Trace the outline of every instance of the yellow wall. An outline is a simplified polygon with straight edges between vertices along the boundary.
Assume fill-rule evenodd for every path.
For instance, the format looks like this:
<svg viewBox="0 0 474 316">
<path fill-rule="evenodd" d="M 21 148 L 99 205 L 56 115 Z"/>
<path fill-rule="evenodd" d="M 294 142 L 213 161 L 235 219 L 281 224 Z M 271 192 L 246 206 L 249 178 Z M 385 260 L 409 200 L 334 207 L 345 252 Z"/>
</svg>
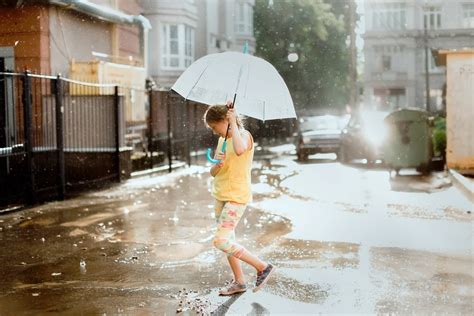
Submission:
<svg viewBox="0 0 474 316">
<path fill-rule="evenodd" d="M 104 84 L 116 84 L 121 86 L 119 93 L 124 95 L 125 113 L 125 118 L 128 125 L 140 124 L 146 122 L 146 108 L 145 110 L 146 96 L 145 87 L 146 73 L 144 68 L 106 62 L 100 61 L 92 61 L 90 62 L 72 62 L 70 71 L 71 79 L 80 81 Z M 85 88 L 76 84 L 70 84 L 70 93 L 74 95 L 97 94 L 109 94 L 113 93 L 113 89 L 109 88 Z"/>
</svg>

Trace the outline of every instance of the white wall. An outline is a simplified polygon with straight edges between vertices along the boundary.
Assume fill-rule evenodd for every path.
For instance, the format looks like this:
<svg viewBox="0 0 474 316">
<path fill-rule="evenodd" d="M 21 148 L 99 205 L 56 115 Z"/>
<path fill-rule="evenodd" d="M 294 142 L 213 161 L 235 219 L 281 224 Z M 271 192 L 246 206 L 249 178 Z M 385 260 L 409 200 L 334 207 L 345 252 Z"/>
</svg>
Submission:
<svg viewBox="0 0 474 316">
<path fill-rule="evenodd" d="M 68 76 L 69 72 L 70 60 L 74 59 L 77 61 L 89 61 L 95 58 L 92 54 L 93 51 L 108 54 L 112 54 L 112 38 L 111 33 L 112 27 L 110 23 L 102 22 L 72 11 L 62 9 L 57 6 L 50 6 L 49 11 L 50 35 L 51 73 L 55 75 L 60 73 L 64 76 Z"/>
<path fill-rule="evenodd" d="M 474 50 L 471 49 L 469 53 L 462 54 L 458 53 L 448 53 L 447 58 L 447 161 L 448 167 L 457 169 L 462 172 L 467 171 L 474 174 L 474 142 L 473 142 L 474 128 Z"/>
</svg>

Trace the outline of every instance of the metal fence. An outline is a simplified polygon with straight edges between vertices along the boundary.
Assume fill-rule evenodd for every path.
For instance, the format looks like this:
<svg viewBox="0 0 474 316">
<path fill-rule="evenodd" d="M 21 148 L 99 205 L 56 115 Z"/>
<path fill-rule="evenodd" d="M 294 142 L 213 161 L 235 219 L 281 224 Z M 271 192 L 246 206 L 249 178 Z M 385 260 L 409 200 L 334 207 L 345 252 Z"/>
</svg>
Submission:
<svg viewBox="0 0 474 316">
<path fill-rule="evenodd" d="M 0 207 L 13 203 L 34 203 L 43 199 L 54 198 L 64 199 L 65 195 L 82 188 L 112 181 L 119 181 L 122 170 L 120 163 L 124 144 L 124 123 L 120 91 L 118 86 L 93 84 L 69 80 L 64 78 L 24 73 L 0 72 Z"/>
<path fill-rule="evenodd" d="M 205 126 L 202 119 L 207 106 L 189 101 L 184 101 L 183 98 L 172 91 L 164 91 L 150 90 L 148 95 L 150 104 L 149 111 L 147 135 L 147 149 L 150 156 L 155 158 L 149 160 L 149 165 L 146 167 L 152 167 L 157 164 L 167 163 L 170 172 L 173 160 L 185 161 L 190 166 L 192 161 L 192 156 L 197 157 L 198 152 L 206 147 L 215 145 L 217 139 L 212 134 Z"/>
<path fill-rule="evenodd" d="M 61 199 L 84 188 L 88 189 L 129 176 L 132 170 L 137 171 L 167 165 L 170 172 L 174 161 L 183 161 L 191 165 L 193 158 L 197 160 L 207 147 L 215 147 L 218 139 L 205 126 L 202 118 L 208 106 L 185 100 L 173 91 L 161 91 L 150 88 L 146 90 L 112 84 L 89 83 L 57 77 L 24 73 L 0 72 L 0 207 L 15 203 L 31 204 L 46 199 Z M 257 141 L 285 136 L 292 128 L 280 122 L 264 124 L 255 120 L 249 120 L 247 125 Z"/>
<path fill-rule="evenodd" d="M 140 165 L 134 165 L 135 170 L 151 168 L 159 164 L 168 164 L 170 173 L 172 169 L 172 162 L 176 160 L 183 161 L 190 165 L 194 157 L 203 156 L 203 149 L 208 147 L 215 148 L 218 138 L 204 125 L 203 116 L 208 106 L 187 100 L 171 90 L 165 90 L 159 91 L 151 89 L 148 92 L 148 101 L 149 107 L 146 134 L 143 139 L 147 144 L 142 148 L 147 155 L 147 160 Z M 249 118 L 245 122 L 246 128 L 250 130 L 256 142 L 263 144 L 275 142 L 280 143 L 291 138 L 294 130 L 294 120 L 279 120 L 264 122 Z"/>
</svg>

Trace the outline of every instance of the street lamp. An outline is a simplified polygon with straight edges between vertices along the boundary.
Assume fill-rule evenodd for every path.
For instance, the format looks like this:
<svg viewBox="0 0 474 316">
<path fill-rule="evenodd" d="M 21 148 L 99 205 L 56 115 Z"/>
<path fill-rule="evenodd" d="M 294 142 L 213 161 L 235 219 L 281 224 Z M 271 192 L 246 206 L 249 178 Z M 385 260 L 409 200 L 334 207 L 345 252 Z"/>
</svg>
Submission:
<svg viewBox="0 0 474 316">
<path fill-rule="evenodd" d="M 295 51 L 295 45 L 294 43 L 290 43 L 289 46 L 289 53 L 287 57 L 289 62 L 293 63 L 299 60 L 299 56 Z"/>
<path fill-rule="evenodd" d="M 287 59 L 288 57 L 288 61 L 293 63 L 297 61 L 298 61 L 299 57 L 298 54 L 293 52 L 294 53 L 289 53 Z"/>
</svg>

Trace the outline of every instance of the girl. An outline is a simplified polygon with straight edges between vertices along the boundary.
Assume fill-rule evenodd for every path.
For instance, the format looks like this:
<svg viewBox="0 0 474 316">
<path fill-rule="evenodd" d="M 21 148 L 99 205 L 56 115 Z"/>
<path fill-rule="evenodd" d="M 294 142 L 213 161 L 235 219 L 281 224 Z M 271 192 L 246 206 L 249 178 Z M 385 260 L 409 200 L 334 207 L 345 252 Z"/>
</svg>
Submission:
<svg viewBox="0 0 474 316">
<path fill-rule="evenodd" d="M 236 242 L 235 237 L 235 229 L 245 210 L 252 197 L 251 192 L 251 169 L 254 151 L 253 139 L 250 133 L 243 128 L 241 120 L 233 109 L 232 102 L 228 102 L 227 105 L 216 105 L 209 107 L 204 116 L 205 123 L 216 134 L 220 136 L 215 157 L 221 161 L 212 166 L 210 172 L 214 179 L 212 190 L 212 194 L 215 199 L 215 212 L 217 223 L 217 230 L 213 243 L 215 247 L 227 254 L 228 261 L 234 276 L 233 282 L 219 291 L 219 295 L 232 295 L 236 293 L 245 292 L 247 289 L 240 262 L 241 260 L 253 266 L 257 272 L 257 277 L 254 292 L 261 289 L 275 269 L 272 264 L 262 261 Z M 222 146 L 227 132 L 227 147 L 224 153 L 220 151 Z"/>
</svg>

